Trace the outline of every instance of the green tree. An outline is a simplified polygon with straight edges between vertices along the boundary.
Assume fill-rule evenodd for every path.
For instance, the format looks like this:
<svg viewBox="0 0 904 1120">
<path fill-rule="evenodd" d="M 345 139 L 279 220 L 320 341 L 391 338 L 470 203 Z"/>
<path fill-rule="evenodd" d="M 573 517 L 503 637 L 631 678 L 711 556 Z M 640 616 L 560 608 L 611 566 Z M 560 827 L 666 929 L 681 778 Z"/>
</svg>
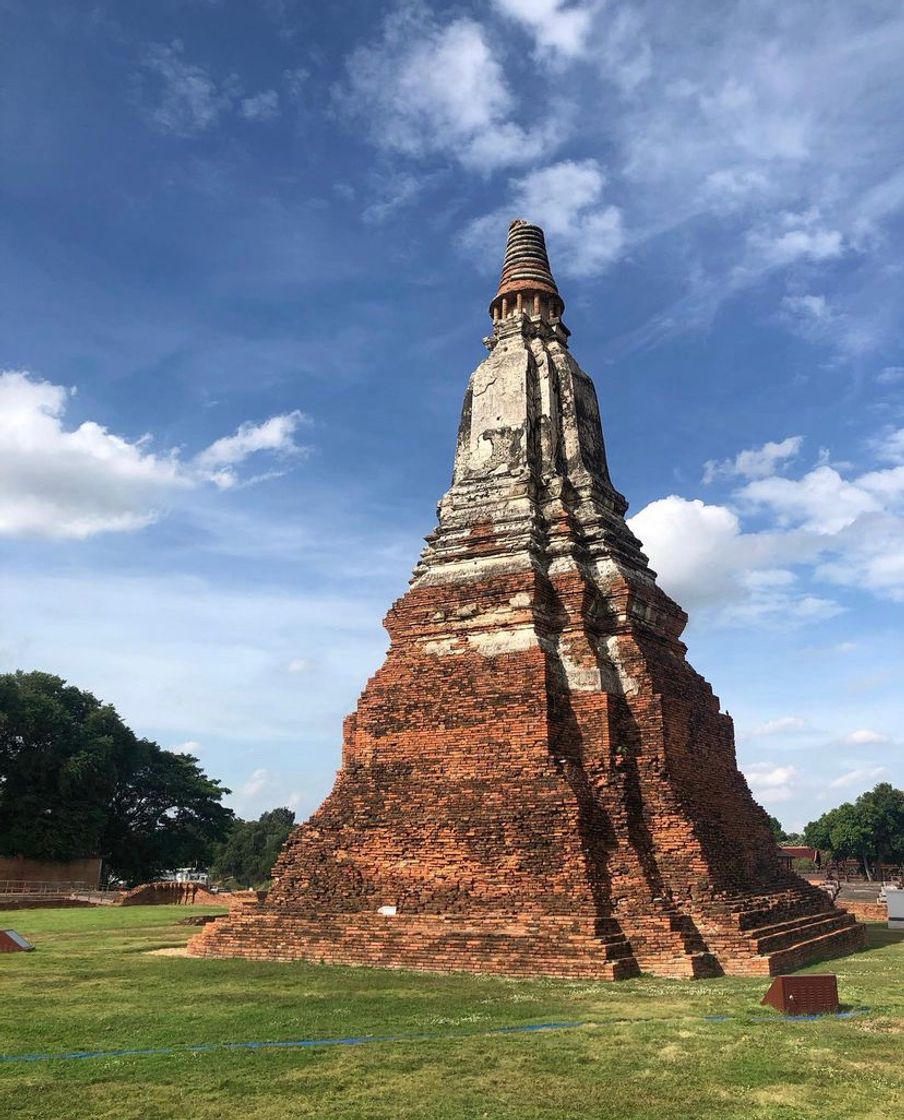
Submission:
<svg viewBox="0 0 904 1120">
<path fill-rule="evenodd" d="M 243 886 L 251 887 L 268 879 L 280 850 L 294 827 L 295 815 L 289 808 L 281 807 L 264 813 L 255 821 L 236 820 L 233 824 L 229 835 L 216 851 L 211 867 L 211 875 L 217 880 L 230 879 Z"/>
<path fill-rule="evenodd" d="M 827 849 L 840 858 L 854 858 L 861 861 L 867 876 L 872 877 L 872 865 L 879 863 L 904 863 L 904 791 L 895 788 L 889 783 L 881 783 L 872 790 L 861 795 L 852 803 L 844 803 L 807 825 L 804 832 L 805 841 L 812 846 Z"/>
<path fill-rule="evenodd" d="M 130 882 L 146 880 L 171 867 L 206 863 L 216 842 L 227 833 L 234 816 L 220 801 L 229 791 L 201 771 L 195 758 L 166 751 L 153 742 L 136 737 L 111 706 L 49 673 L 17 673 L 0 675 L 0 854 L 60 860 L 103 855 L 112 873 Z"/>
<path fill-rule="evenodd" d="M 775 839 L 778 844 L 784 843 L 788 838 L 782 825 L 778 818 L 773 815 L 769 815 L 768 819 Z"/>
<path fill-rule="evenodd" d="M 206 867 L 213 856 L 218 841 L 227 835 L 235 814 L 220 803 L 227 790 L 200 770 L 195 757 L 162 750 L 154 743 L 141 739 L 137 743 L 132 768 L 116 785 L 101 840 L 101 848 L 118 876 L 130 882 L 148 881 L 163 871 L 179 867 Z"/>
</svg>

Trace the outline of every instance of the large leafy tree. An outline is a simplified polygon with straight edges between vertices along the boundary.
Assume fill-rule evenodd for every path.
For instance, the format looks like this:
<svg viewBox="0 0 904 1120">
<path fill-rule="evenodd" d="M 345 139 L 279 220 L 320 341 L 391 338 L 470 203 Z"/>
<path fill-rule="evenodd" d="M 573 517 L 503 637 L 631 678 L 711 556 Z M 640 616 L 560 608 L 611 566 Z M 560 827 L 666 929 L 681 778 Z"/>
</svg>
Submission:
<svg viewBox="0 0 904 1120">
<path fill-rule="evenodd" d="M 146 880 L 173 866 L 206 864 L 216 842 L 227 834 L 234 817 L 221 802 L 228 790 L 202 772 L 193 756 L 166 751 L 150 740 L 139 739 L 123 722 L 112 706 L 48 673 L 19 673 L 0 675 L 0 854 L 62 860 L 102 854 L 113 874 L 131 882 Z"/>
<path fill-rule="evenodd" d="M 769 815 L 769 824 L 776 842 L 780 844 L 786 842 L 787 836 L 781 823 L 777 817 L 773 815 Z"/>
<path fill-rule="evenodd" d="M 294 813 L 290 809 L 282 807 L 264 813 L 255 821 L 235 820 L 227 839 L 218 847 L 210 871 L 216 879 L 230 879 L 243 886 L 253 886 L 268 879 L 278 854 L 295 824 Z"/>
<path fill-rule="evenodd" d="M 860 859 L 867 874 L 871 874 L 872 865 L 879 863 L 904 864 L 904 792 L 886 782 L 859 796 L 855 802 L 842 804 L 806 826 L 804 836 L 808 844 L 831 851 L 836 857 Z"/>
</svg>

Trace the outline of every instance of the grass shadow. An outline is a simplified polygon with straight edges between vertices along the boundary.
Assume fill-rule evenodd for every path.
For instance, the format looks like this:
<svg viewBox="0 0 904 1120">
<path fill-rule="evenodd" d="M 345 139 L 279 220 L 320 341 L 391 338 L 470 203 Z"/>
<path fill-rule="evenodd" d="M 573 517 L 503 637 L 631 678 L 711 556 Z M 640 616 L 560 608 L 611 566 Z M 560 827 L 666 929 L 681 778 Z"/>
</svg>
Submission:
<svg viewBox="0 0 904 1120">
<path fill-rule="evenodd" d="M 868 952 L 898 944 L 904 941 L 904 930 L 893 930 L 881 923 L 863 923 L 866 927 L 866 945 L 863 952 Z"/>
</svg>

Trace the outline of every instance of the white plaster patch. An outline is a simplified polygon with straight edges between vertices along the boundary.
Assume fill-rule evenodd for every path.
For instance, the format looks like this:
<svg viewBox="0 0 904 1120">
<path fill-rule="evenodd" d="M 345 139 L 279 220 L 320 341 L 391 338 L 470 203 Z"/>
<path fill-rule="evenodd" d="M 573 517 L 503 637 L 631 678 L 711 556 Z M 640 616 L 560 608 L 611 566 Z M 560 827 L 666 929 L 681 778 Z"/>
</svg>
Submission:
<svg viewBox="0 0 904 1120">
<path fill-rule="evenodd" d="M 449 638 L 433 640 L 421 643 L 424 652 L 433 656 L 445 656 L 459 651 L 460 649 L 458 638 Z"/>
<path fill-rule="evenodd" d="M 529 627 L 507 628 L 486 632 L 473 633 L 468 635 L 469 644 L 484 656 L 494 656 L 507 653 L 522 651 L 539 646 L 539 642 L 536 632 Z"/>
<path fill-rule="evenodd" d="M 636 695 L 640 690 L 640 685 L 626 670 L 620 651 L 618 635 L 608 638 L 606 644 L 611 661 L 618 675 L 622 690 L 626 696 Z"/>
<path fill-rule="evenodd" d="M 595 692 L 601 690 L 601 678 L 598 669 L 581 665 L 560 654 L 559 660 L 564 670 L 567 682 L 570 688 L 575 691 Z"/>
<path fill-rule="evenodd" d="M 578 565 L 572 556 L 558 556 L 553 559 L 549 565 L 548 571 L 550 576 L 562 574 L 568 574 L 578 570 Z"/>
<path fill-rule="evenodd" d="M 532 566 L 531 557 L 526 553 L 519 553 L 509 556 L 484 557 L 442 562 L 430 560 L 428 569 L 412 581 L 412 586 L 434 586 L 446 583 L 459 583 L 479 580 L 499 575 L 530 570 Z"/>
</svg>

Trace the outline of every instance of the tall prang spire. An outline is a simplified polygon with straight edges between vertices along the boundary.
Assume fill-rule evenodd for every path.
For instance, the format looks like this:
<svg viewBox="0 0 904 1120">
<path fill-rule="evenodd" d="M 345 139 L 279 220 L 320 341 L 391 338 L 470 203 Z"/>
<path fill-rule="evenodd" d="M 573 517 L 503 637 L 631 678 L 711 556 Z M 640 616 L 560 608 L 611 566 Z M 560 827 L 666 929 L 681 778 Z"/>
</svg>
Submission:
<svg viewBox="0 0 904 1120">
<path fill-rule="evenodd" d="M 494 321 L 507 318 L 511 313 L 522 312 L 547 318 L 560 318 L 565 308 L 550 267 L 543 229 L 518 217 L 510 224 L 499 287 L 490 305 L 489 312 Z"/>
<path fill-rule="evenodd" d="M 766 813 L 756 805 L 736 764 L 732 723 L 709 686 L 687 663 L 680 636 L 687 617 L 660 587 L 624 517 L 628 504 L 610 480 L 594 382 L 572 356 L 542 230 L 520 219 L 511 225 L 486 356 L 472 374 L 463 401 L 452 480 L 407 591 L 385 617 L 391 647 L 344 726 L 342 765 L 332 792 L 310 820 L 292 833 L 273 870 L 273 887 L 262 903 L 232 911 L 191 940 L 190 953 L 529 975 L 618 979 L 645 971 L 671 977 L 773 974 L 863 946 L 863 929 L 822 892 L 782 867 Z"/>
</svg>

